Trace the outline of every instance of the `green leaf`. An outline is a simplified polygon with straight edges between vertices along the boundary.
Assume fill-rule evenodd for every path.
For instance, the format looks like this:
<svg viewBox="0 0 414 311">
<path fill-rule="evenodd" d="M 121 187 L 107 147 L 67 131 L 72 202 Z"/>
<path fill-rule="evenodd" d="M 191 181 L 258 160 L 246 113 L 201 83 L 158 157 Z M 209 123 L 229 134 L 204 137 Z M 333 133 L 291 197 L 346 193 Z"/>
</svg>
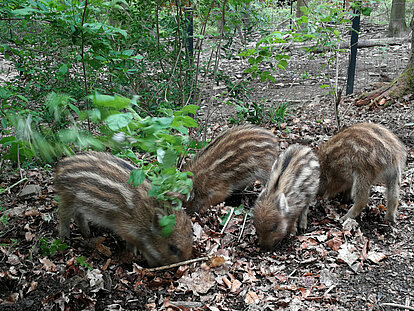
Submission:
<svg viewBox="0 0 414 311">
<path fill-rule="evenodd" d="M 21 141 L 17 141 L 16 143 L 11 144 L 8 155 L 3 155 L 3 157 L 10 160 L 14 162 L 19 162 L 17 161 L 23 162 L 31 160 L 35 155 L 34 151 L 31 149 L 27 147 L 25 143 Z"/>
<path fill-rule="evenodd" d="M 0 144 L 3 144 L 5 146 L 12 144 L 12 143 L 17 141 L 17 138 L 13 136 L 7 136 L 9 137 L 4 137 L 0 140 Z"/>
<path fill-rule="evenodd" d="M 248 49 L 244 51 L 242 51 L 242 52 L 238 54 L 238 56 L 245 57 L 249 57 L 257 52 L 256 51 L 255 49 Z"/>
<path fill-rule="evenodd" d="M 133 118 L 132 114 L 128 113 L 124 113 L 122 114 L 116 114 L 108 116 L 105 120 L 106 121 L 108 126 L 112 131 L 116 131 L 127 126 L 131 121 Z"/>
<path fill-rule="evenodd" d="M 7 99 L 11 96 L 9 91 L 6 88 L 0 87 L 0 98 L 3 99 Z"/>
<path fill-rule="evenodd" d="M 173 231 L 175 223 L 176 223 L 176 216 L 174 215 L 167 215 L 169 216 L 164 216 L 160 219 L 159 223 L 161 227 L 161 232 L 162 236 L 166 237 L 170 236 Z"/>
<path fill-rule="evenodd" d="M 80 113 L 80 111 L 78 107 L 71 103 L 68 103 L 68 105 L 78 116 Z"/>
<path fill-rule="evenodd" d="M 124 97 L 116 96 L 103 95 L 103 94 L 96 93 L 92 96 L 93 104 L 97 107 L 107 107 L 114 108 L 120 110 L 125 108 L 128 107 L 131 101 L 130 99 Z"/>
<path fill-rule="evenodd" d="M 191 127 L 198 127 L 198 125 L 196 121 L 192 118 L 188 116 L 176 116 L 170 126 L 175 128 L 176 127 L 184 126 L 188 128 Z"/>
<path fill-rule="evenodd" d="M 151 184 L 151 188 L 148 192 L 148 195 L 151 197 L 157 197 L 160 193 L 160 187 L 153 184 Z"/>
<path fill-rule="evenodd" d="M 372 12 L 372 8 L 368 7 L 362 7 L 361 9 L 361 13 L 365 16 L 370 16 L 371 12 Z"/>
<path fill-rule="evenodd" d="M 66 64 L 62 64 L 64 65 L 60 66 L 58 72 L 59 70 L 59 74 L 64 75 L 66 74 L 68 70 L 68 65 Z"/>
<path fill-rule="evenodd" d="M 187 105 L 185 106 L 180 110 L 185 113 L 196 114 L 197 110 L 201 108 L 200 107 L 196 105 Z"/>
<path fill-rule="evenodd" d="M 15 96 L 17 96 L 17 97 L 24 101 L 25 101 L 28 105 L 29 101 L 26 97 L 19 94 Z"/>
<path fill-rule="evenodd" d="M 30 7 L 25 7 L 27 8 L 13 10 L 12 13 L 15 15 L 24 15 L 22 16 L 33 14 L 31 13 L 36 12 L 39 10 L 35 9 L 34 9 Z"/>
<path fill-rule="evenodd" d="M 285 70 L 288 65 L 288 61 L 286 59 L 282 59 L 282 61 L 281 59 L 277 65 L 277 67 L 283 70 Z"/>
<path fill-rule="evenodd" d="M 162 164 L 163 167 L 168 168 L 173 167 L 176 163 L 177 159 L 177 155 L 174 151 L 170 150 L 164 150 L 160 148 L 157 151 L 157 159 L 160 164 Z"/>
<path fill-rule="evenodd" d="M 163 158 L 165 154 L 165 150 L 161 148 L 158 148 L 157 151 L 157 160 L 159 163 L 163 163 Z"/>
<path fill-rule="evenodd" d="M 122 52 L 123 55 L 130 56 L 133 54 L 133 50 L 126 50 Z"/>
<path fill-rule="evenodd" d="M 143 170 L 141 169 L 135 169 L 131 171 L 128 183 L 130 183 L 135 187 L 141 184 L 145 181 L 145 174 Z"/>
</svg>

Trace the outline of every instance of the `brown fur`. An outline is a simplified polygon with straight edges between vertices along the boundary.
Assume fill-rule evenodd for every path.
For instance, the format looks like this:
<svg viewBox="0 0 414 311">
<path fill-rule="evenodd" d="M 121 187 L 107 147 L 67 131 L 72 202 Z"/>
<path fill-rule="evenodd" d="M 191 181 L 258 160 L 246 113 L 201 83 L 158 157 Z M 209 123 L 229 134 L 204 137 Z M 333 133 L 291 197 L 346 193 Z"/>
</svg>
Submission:
<svg viewBox="0 0 414 311">
<path fill-rule="evenodd" d="M 265 183 L 269 177 L 271 167 L 278 154 L 279 146 L 278 139 L 269 131 L 263 128 L 252 126 L 240 126 L 231 129 L 218 136 L 192 160 L 184 170 L 193 171 L 193 191 L 189 200 L 184 202 L 184 206 L 189 213 L 202 211 L 225 200 L 233 191 L 242 189 L 253 182 L 258 179 Z"/>
<path fill-rule="evenodd" d="M 60 224 L 59 228 L 61 237 L 70 237 L 70 219 L 74 218 L 82 234 L 87 238 L 90 234 L 88 221 L 113 231 L 126 241 L 131 248 L 141 251 L 150 266 L 154 266 L 172 263 L 187 259 L 191 256 L 192 244 L 192 227 L 191 222 L 187 215 L 182 211 L 167 209 L 167 213 L 176 215 L 176 222 L 173 233 L 168 237 L 162 237 L 159 219 L 166 214 L 162 203 L 147 195 L 151 185 L 146 181 L 137 187 L 128 184 L 129 174 L 135 168 L 126 161 L 105 153 L 90 152 L 63 159 L 58 165 L 55 178 L 56 192 L 59 197 L 60 204 L 59 213 Z"/>
<path fill-rule="evenodd" d="M 298 145 L 292 145 L 277 159 L 273 165 L 270 178 L 266 186 L 257 199 L 253 213 L 254 215 L 254 223 L 260 247 L 265 250 L 270 250 L 289 233 L 295 233 L 298 227 L 304 230 L 307 226 L 307 214 L 308 206 L 315 197 L 318 189 L 319 181 L 319 164 L 316 156 L 310 148 Z"/>
<path fill-rule="evenodd" d="M 387 211 L 384 219 L 391 223 L 395 223 L 399 197 L 399 191 L 402 172 L 404 168 L 406 159 L 406 150 L 403 144 L 391 131 L 380 125 L 369 123 L 360 123 L 351 126 L 341 131 L 320 147 L 318 154 L 321 167 L 321 179 L 319 193 L 327 198 L 332 198 L 338 193 L 343 193 L 354 200 L 354 205 L 342 219 L 357 217 L 368 203 L 371 185 L 379 181 L 384 181 L 387 188 Z"/>
</svg>

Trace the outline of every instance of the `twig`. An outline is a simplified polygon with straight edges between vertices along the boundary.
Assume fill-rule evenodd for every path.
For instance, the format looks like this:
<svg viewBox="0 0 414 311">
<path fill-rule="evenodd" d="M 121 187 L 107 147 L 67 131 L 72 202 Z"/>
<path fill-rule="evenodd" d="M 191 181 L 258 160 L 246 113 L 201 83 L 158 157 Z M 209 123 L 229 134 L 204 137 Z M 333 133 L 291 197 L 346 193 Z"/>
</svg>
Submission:
<svg viewBox="0 0 414 311">
<path fill-rule="evenodd" d="M 342 115 L 346 115 L 346 114 L 351 107 L 354 103 L 354 101 L 351 101 L 347 108 L 345 110 L 342 114 Z"/>
<path fill-rule="evenodd" d="M 18 168 L 21 180 L 22 178 L 23 180 L 23 176 L 20 164 L 20 156 L 19 152 L 20 148 L 17 148 L 17 160 Z"/>
<path fill-rule="evenodd" d="M 287 278 L 290 278 L 296 273 L 297 269 L 294 269 L 288 276 Z"/>
<path fill-rule="evenodd" d="M 226 222 L 223 227 L 221 231 L 221 234 L 223 234 L 233 214 L 234 210 L 234 208 L 231 208 L 230 214 L 226 221 Z"/>
<path fill-rule="evenodd" d="M 176 263 L 169 265 L 162 266 L 154 268 L 146 269 L 142 269 L 147 272 L 151 272 L 163 270 L 172 268 L 197 262 L 201 261 L 205 261 L 209 259 L 208 257 L 199 257 L 201 258 L 197 258 L 189 260 Z"/>
<path fill-rule="evenodd" d="M 1 194 L 8 191 L 12 188 L 21 183 L 22 182 L 27 180 L 27 177 L 24 177 L 24 178 L 12 185 L 5 189 L 4 190 L 0 189 L 0 194 Z"/>
<path fill-rule="evenodd" d="M 238 238 L 238 242 L 240 242 L 242 235 L 244 231 L 245 225 L 247 218 L 248 213 L 246 212 L 244 216 L 244 218 L 242 228 L 240 234 Z"/>
<path fill-rule="evenodd" d="M 326 290 L 323 296 L 326 296 L 329 292 L 333 290 L 334 287 L 335 289 L 336 285 L 334 284 L 332 285 L 327 289 L 329 290 Z"/>
<path fill-rule="evenodd" d="M 201 308 L 203 307 L 203 303 L 202 302 L 184 301 L 170 301 L 169 303 L 173 306 L 179 308 L 179 307 L 188 308 Z"/>
<path fill-rule="evenodd" d="M 403 305 L 394 303 L 383 303 L 379 305 L 382 306 L 388 306 L 398 308 L 410 310 L 414 310 L 414 307 L 408 306 Z"/>
</svg>

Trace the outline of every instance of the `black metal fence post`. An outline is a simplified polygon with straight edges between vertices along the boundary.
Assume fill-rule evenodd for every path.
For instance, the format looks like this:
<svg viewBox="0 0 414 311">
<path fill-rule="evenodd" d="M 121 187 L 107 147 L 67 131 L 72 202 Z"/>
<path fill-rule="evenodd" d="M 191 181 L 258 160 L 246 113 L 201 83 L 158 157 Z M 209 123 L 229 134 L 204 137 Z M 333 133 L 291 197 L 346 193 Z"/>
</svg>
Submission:
<svg viewBox="0 0 414 311">
<path fill-rule="evenodd" d="M 358 39 L 360 28 L 360 12 L 356 11 L 355 12 L 357 14 L 353 19 L 352 23 L 351 42 L 351 51 L 348 69 L 346 95 L 352 94 L 353 92 L 355 76 L 356 64 L 357 51 L 358 45 Z"/>
<path fill-rule="evenodd" d="M 186 33 L 187 31 L 186 38 L 186 45 L 190 59 L 191 64 L 193 61 L 193 8 L 191 7 L 185 7 L 184 9 L 185 13 L 186 25 Z"/>
</svg>

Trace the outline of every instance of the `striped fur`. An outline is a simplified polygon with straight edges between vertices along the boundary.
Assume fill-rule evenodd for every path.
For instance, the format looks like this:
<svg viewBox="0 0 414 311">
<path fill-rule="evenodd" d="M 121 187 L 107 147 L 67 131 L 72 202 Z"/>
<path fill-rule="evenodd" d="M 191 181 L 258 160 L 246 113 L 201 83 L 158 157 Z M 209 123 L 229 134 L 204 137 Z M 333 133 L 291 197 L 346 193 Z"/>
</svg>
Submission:
<svg viewBox="0 0 414 311">
<path fill-rule="evenodd" d="M 270 168 L 278 154 L 279 148 L 278 139 L 269 131 L 263 128 L 252 126 L 240 126 L 228 130 L 217 137 L 191 161 L 185 170 L 193 172 L 193 192 L 189 200 L 183 204 L 190 213 L 202 211 L 207 209 L 211 206 L 223 202 L 233 191 L 242 189 L 258 179 L 265 183 L 269 177 Z"/>
<path fill-rule="evenodd" d="M 319 193 L 327 198 L 332 198 L 338 193 L 344 193 L 346 197 L 354 199 L 354 205 L 342 219 L 357 217 L 368 203 L 371 186 L 378 181 L 384 181 L 387 189 L 387 202 L 388 206 L 385 218 L 389 223 L 395 223 L 399 197 L 399 191 L 402 172 L 405 166 L 406 156 L 406 149 L 402 142 L 390 131 L 381 125 L 369 123 L 360 123 L 351 126 L 341 131 L 320 147 L 318 154 L 321 167 L 321 180 Z"/>
<path fill-rule="evenodd" d="M 84 237 L 90 236 L 89 222 L 108 229 L 116 233 L 127 242 L 130 247 L 141 251 L 149 265 L 153 266 L 171 263 L 187 259 L 191 256 L 192 244 L 192 227 L 190 219 L 183 211 L 167 210 L 176 215 L 176 223 L 173 233 L 167 238 L 161 236 L 161 229 L 159 225 L 159 220 L 165 213 L 162 203 L 147 195 L 150 185 L 147 181 L 135 188 L 128 183 L 130 172 L 135 168 L 130 163 L 106 153 L 90 152 L 62 159 L 57 166 L 55 181 L 56 192 L 60 202 L 59 215 L 60 225 L 59 229 L 61 237 L 70 237 L 70 222 L 73 217 Z"/>
<path fill-rule="evenodd" d="M 272 168 L 270 178 L 266 186 L 257 199 L 253 213 L 254 217 L 254 224 L 258 237 L 258 241 L 261 248 L 265 250 L 270 250 L 289 233 L 295 233 L 297 225 L 302 229 L 306 229 L 307 225 L 307 213 L 309 204 L 315 199 L 318 189 L 320 172 L 318 159 L 312 150 L 308 147 L 297 145 L 292 145 L 276 160 Z"/>
</svg>

